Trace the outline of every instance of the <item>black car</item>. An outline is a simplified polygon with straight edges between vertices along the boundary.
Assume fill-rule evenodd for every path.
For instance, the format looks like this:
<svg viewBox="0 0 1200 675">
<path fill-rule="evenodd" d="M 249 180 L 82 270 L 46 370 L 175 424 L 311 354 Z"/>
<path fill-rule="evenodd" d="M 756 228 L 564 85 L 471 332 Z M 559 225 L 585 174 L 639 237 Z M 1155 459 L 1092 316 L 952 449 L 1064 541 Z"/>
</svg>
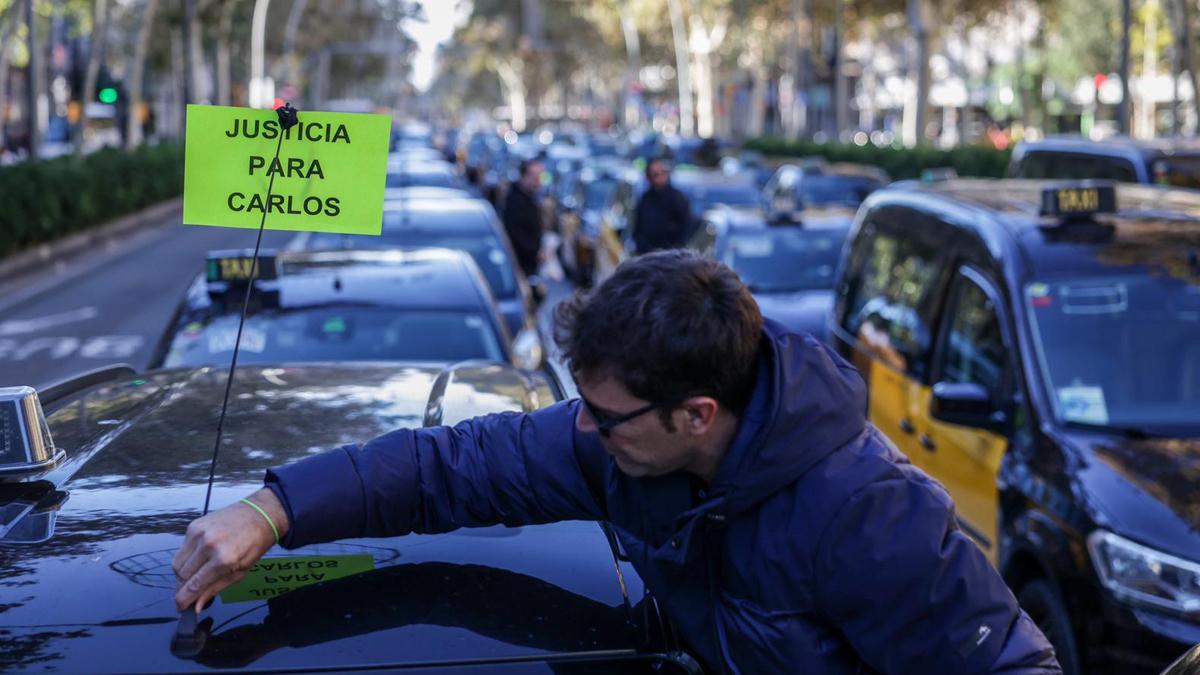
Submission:
<svg viewBox="0 0 1200 675">
<path fill-rule="evenodd" d="M 871 193 L 887 184 L 891 180 L 885 172 L 873 166 L 844 163 L 830 163 L 820 160 L 811 160 L 806 162 L 781 166 L 767 182 L 762 191 L 762 202 L 767 212 L 776 213 L 819 208 L 857 208 Z"/>
<path fill-rule="evenodd" d="M 1007 175 L 1013 178 L 1040 179 L 1098 179 L 1147 184 L 1157 184 L 1190 189 L 1200 189 L 1200 142 L 1193 138 L 1174 138 L 1147 140 L 1115 137 L 1096 142 L 1075 135 L 1020 143 L 1014 148 Z"/>
<path fill-rule="evenodd" d="M 387 188 L 427 187 L 453 189 L 468 193 L 470 186 L 458 175 L 455 166 L 439 159 L 418 158 L 399 151 L 389 157 L 385 184 Z"/>
<path fill-rule="evenodd" d="M 529 282 L 514 264 L 515 257 L 506 233 L 494 209 L 485 201 L 430 188 L 411 188 L 389 192 L 384 207 L 382 234 L 376 236 L 305 232 L 299 234 L 289 245 L 288 249 L 313 251 L 350 249 L 369 250 L 428 247 L 450 248 L 467 252 L 477 263 L 490 285 L 510 332 L 515 336 L 525 329 L 536 330 L 535 306 Z"/>
<path fill-rule="evenodd" d="M 813 210 L 794 219 L 768 221 L 756 210 L 742 210 L 722 206 L 705 214 L 701 226 L 690 240 L 688 246 L 731 267 L 751 290 L 763 314 L 780 322 L 794 330 L 806 332 L 827 341 L 827 317 L 833 306 L 833 288 L 838 261 L 854 215 L 854 210 Z"/>
<path fill-rule="evenodd" d="M 1130 185 L 1003 180 L 951 180 L 884 189 L 870 196 L 860 211 L 841 264 L 831 330 L 837 349 L 857 366 L 869 383 L 869 418 L 916 464 L 942 483 L 955 500 L 959 524 L 998 568 L 1023 606 L 1046 633 L 1067 673 L 1157 673 L 1200 638 L 1200 198 L 1191 193 Z"/>
<path fill-rule="evenodd" d="M 46 418 L 33 388 L 0 388 L 0 608 L 0 671 L 58 671 L 95 673 L 238 672 L 589 673 L 698 673 L 694 660 L 681 652 L 655 603 L 603 524 L 578 522 L 511 528 L 499 526 L 432 535 L 346 540 L 291 550 L 273 549 L 237 584 L 224 591 L 200 616 L 175 610 L 172 562 L 189 522 L 200 515 L 213 462 L 213 436 L 227 371 L 219 368 L 185 368 L 140 374 L 118 367 L 95 372 L 41 391 Z M 561 398 L 556 382 L 500 364 L 477 363 L 446 367 L 399 363 L 349 365 L 258 365 L 238 368 L 212 484 L 212 507 L 221 508 L 261 486 L 264 470 L 347 442 L 368 439 L 398 428 L 448 423 L 488 412 L 537 409 Z"/>
<path fill-rule="evenodd" d="M 412 249 L 391 251 L 292 252 L 277 256 L 272 251 L 261 255 L 259 276 L 254 283 L 241 340 L 241 363 L 388 360 L 455 362 L 470 359 L 503 360 L 527 369 L 541 367 L 542 349 L 536 334 L 511 335 L 475 262 L 463 252 L 444 249 Z M 205 273 L 197 278 L 187 292 L 151 361 L 152 368 L 226 364 L 233 352 L 253 251 L 210 252 Z"/>
</svg>

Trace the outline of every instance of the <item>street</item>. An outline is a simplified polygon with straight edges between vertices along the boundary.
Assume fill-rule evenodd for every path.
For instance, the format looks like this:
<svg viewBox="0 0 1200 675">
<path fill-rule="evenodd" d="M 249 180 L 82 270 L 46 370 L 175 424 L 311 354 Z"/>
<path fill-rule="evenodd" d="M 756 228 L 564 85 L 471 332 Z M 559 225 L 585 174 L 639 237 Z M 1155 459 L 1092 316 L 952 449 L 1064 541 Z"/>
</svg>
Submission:
<svg viewBox="0 0 1200 675">
<path fill-rule="evenodd" d="M 124 362 L 140 370 L 146 366 L 185 289 L 202 269 L 207 250 L 254 247 L 255 230 L 186 226 L 176 221 L 157 226 L 110 251 L 97 251 L 74 261 L 67 270 L 49 279 L 29 279 L 29 285 L 43 285 L 30 297 L 0 297 L 0 379 L 11 385 L 43 386 L 91 369 Z M 263 236 L 263 247 L 282 247 L 293 235 L 289 232 L 267 232 Z"/>
</svg>

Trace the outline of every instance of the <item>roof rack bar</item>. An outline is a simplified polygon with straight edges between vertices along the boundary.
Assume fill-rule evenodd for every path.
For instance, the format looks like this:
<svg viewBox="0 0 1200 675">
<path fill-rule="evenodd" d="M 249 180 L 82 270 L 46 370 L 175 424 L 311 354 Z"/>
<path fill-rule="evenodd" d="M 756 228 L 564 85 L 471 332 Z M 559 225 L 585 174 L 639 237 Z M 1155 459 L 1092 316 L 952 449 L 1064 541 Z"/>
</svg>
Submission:
<svg viewBox="0 0 1200 675">
<path fill-rule="evenodd" d="M 59 401 L 81 390 L 124 377 L 136 375 L 136 370 L 132 365 L 125 363 L 119 363 L 91 370 L 59 381 L 38 390 L 38 397 L 43 406 Z"/>
</svg>

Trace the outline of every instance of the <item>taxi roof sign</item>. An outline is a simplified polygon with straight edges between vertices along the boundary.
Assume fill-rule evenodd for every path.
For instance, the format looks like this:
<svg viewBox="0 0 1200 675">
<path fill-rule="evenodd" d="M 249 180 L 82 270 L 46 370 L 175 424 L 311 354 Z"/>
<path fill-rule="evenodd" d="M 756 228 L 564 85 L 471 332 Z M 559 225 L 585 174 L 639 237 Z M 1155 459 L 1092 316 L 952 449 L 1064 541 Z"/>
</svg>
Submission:
<svg viewBox="0 0 1200 675">
<path fill-rule="evenodd" d="M 227 250 L 209 251 L 206 262 L 206 281 L 210 284 L 217 282 L 222 282 L 232 285 L 243 285 L 250 282 L 252 278 L 256 280 L 273 280 L 278 278 L 277 254 L 272 250 L 262 250 L 258 257 L 258 271 L 254 272 L 254 249 Z"/>
<path fill-rule="evenodd" d="M 1085 184 L 1063 184 L 1044 187 L 1042 193 L 1040 215 L 1065 219 L 1080 219 L 1099 213 L 1115 213 L 1117 209 L 1115 189 L 1111 184 Z"/>
</svg>

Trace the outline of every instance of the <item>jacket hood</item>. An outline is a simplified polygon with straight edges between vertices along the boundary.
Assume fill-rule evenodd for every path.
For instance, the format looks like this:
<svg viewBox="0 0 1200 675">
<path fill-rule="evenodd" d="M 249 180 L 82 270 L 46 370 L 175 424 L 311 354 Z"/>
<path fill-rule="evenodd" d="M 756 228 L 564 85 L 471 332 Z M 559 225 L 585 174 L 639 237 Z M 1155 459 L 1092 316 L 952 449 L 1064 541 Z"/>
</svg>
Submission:
<svg viewBox="0 0 1200 675">
<path fill-rule="evenodd" d="M 735 439 L 720 467 L 714 485 L 715 492 L 725 496 L 721 511 L 728 516 L 743 512 L 795 481 L 821 460 L 862 432 L 866 426 L 866 386 L 857 370 L 825 345 L 810 335 L 795 333 L 773 320 L 765 319 L 756 385 L 749 403 L 741 418 Z"/>
</svg>

